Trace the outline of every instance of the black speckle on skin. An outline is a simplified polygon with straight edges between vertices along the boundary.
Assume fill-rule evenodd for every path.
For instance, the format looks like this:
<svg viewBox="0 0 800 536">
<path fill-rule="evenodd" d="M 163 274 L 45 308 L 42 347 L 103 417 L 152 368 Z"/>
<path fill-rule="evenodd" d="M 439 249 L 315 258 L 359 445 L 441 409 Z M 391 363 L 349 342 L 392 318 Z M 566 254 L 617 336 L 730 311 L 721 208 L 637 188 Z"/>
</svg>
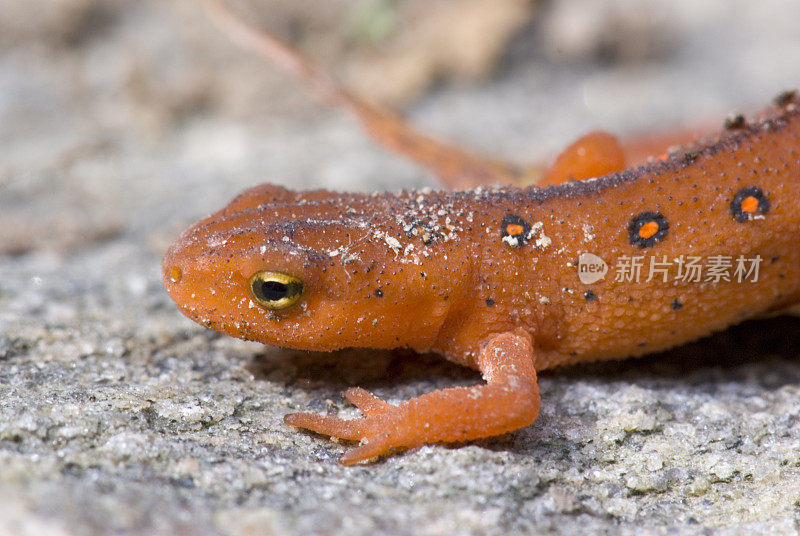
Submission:
<svg viewBox="0 0 800 536">
<path fill-rule="evenodd" d="M 682 309 L 683 305 L 681 302 L 676 299 L 675 298 L 671 304 L 671 308 L 676 311 Z"/>
<path fill-rule="evenodd" d="M 735 195 L 730 204 L 730 212 L 736 222 L 742 223 L 752 219 L 753 213 L 746 212 L 742 208 L 742 202 L 749 197 L 753 197 L 758 200 L 758 205 L 756 213 L 763 215 L 769 212 L 770 208 L 770 202 L 760 187 L 753 185 L 740 189 Z"/>
<path fill-rule="evenodd" d="M 640 213 L 630 220 L 628 227 L 629 240 L 632 245 L 641 248 L 646 248 L 651 247 L 666 237 L 669 228 L 669 224 L 666 218 L 659 212 L 648 211 Z M 655 222 L 658 227 L 658 231 L 652 236 L 646 239 L 638 234 L 642 227 L 651 222 Z"/>
<path fill-rule="evenodd" d="M 683 156 L 684 160 L 688 163 L 693 163 L 702 153 L 699 151 L 693 151 L 689 152 L 685 152 Z"/>
<path fill-rule="evenodd" d="M 742 128 L 745 126 L 745 117 L 741 114 L 734 114 L 727 117 L 724 122 L 724 128 L 727 130 L 732 130 Z"/>
<path fill-rule="evenodd" d="M 383 293 L 382 289 L 379 288 L 375 290 L 374 295 L 379 298 L 383 297 Z"/>
<path fill-rule="evenodd" d="M 494 300 L 490 298 L 489 298 L 485 300 L 485 302 L 487 307 L 493 307 L 495 304 Z"/>
<path fill-rule="evenodd" d="M 773 101 L 776 106 L 782 107 L 788 105 L 797 95 L 797 90 L 789 90 L 782 92 L 775 97 Z"/>
<path fill-rule="evenodd" d="M 598 297 L 595 292 L 590 289 L 590 290 L 585 291 L 584 296 L 586 301 L 589 302 L 595 301 L 599 298 Z"/>
</svg>

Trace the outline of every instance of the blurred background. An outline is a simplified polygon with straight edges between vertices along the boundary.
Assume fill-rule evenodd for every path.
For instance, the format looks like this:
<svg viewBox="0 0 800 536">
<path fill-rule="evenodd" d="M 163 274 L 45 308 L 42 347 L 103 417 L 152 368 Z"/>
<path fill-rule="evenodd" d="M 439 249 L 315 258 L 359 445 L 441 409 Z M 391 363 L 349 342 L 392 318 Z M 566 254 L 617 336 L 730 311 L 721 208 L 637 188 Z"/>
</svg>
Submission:
<svg viewBox="0 0 800 536">
<path fill-rule="evenodd" d="M 359 383 L 394 401 L 479 378 L 438 360 L 404 357 L 396 367 L 391 354 L 300 357 L 210 333 L 182 317 L 162 289 L 159 265 L 163 252 L 184 228 L 220 207 L 245 187 L 268 181 L 291 187 L 370 191 L 436 185 L 430 174 L 372 144 L 352 118 L 322 104 L 295 81 L 228 41 L 196 0 L 0 0 L 0 534 L 305 534 L 328 528 L 354 534 L 509 534 L 526 528 L 575 535 L 586 530 L 640 534 L 641 526 L 719 527 L 751 523 L 752 534 L 769 534 L 777 526 L 797 531 L 797 430 L 794 421 L 800 370 L 795 359 L 704 369 L 692 357 L 687 370 L 664 375 L 653 362 L 624 363 L 607 374 L 548 375 L 543 382 L 543 414 L 537 424 L 501 442 L 455 449 L 427 447 L 364 469 L 344 470 L 334 462 L 342 447 L 286 428 L 279 419 L 290 409 L 356 412 L 341 402 L 340 389 Z M 363 96 L 398 110 L 422 130 L 515 162 L 545 161 L 581 134 L 599 127 L 624 136 L 722 120 L 731 111 L 761 109 L 780 91 L 800 86 L 800 1 L 790 0 L 249 0 L 230 3 L 244 17 L 282 37 Z M 675 433 L 630 433 L 643 422 L 664 423 Z M 744 347 L 734 335 L 733 353 Z"/>
<path fill-rule="evenodd" d="M 322 105 L 297 83 L 250 53 L 237 48 L 210 22 L 200 2 L 185 0 L 41 0 L 26 2 L 0 1 L 0 254 L 18 254 L 42 248 L 65 251 L 122 233 L 153 231 L 156 222 L 168 236 L 218 206 L 245 186 L 270 181 L 293 186 L 359 190 L 390 189 L 431 183 L 429 175 L 373 146 L 347 117 Z M 546 159 L 583 132 L 600 127 L 625 135 L 720 119 L 736 106 L 745 111 L 761 106 L 780 90 L 797 86 L 800 75 L 800 35 L 795 24 L 800 7 L 794 0 L 754 2 L 743 0 L 367 0 L 303 1 L 255 0 L 231 5 L 246 18 L 284 38 L 365 97 L 403 111 L 419 127 L 470 147 L 520 162 Z"/>
</svg>

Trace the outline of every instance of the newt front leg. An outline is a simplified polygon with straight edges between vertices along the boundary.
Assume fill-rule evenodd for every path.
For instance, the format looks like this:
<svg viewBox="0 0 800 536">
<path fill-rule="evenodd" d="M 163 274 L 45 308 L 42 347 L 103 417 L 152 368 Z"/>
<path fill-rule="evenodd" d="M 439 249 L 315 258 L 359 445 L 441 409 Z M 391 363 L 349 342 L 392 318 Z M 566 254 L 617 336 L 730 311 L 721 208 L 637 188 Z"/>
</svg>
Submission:
<svg viewBox="0 0 800 536">
<path fill-rule="evenodd" d="M 366 417 L 350 420 L 307 413 L 287 414 L 284 420 L 287 424 L 338 438 L 360 441 L 361 445 L 348 452 L 339 459 L 342 464 L 348 465 L 367 460 L 396 448 L 410 448 L 429 443 L 466 441 L 478 438 L 494 436 L 532 424 L 538 415 L 540 404 L 533 349 L 530 336 L 522 330 L 492 335 L 484 344 L 478 358 L 478 365 L 487 385 L 438 390 L 412 399 L 397 406 L 390 404 L 359 388 L 346 390 L 345 397 L 364 412 Z"/>
</svg>

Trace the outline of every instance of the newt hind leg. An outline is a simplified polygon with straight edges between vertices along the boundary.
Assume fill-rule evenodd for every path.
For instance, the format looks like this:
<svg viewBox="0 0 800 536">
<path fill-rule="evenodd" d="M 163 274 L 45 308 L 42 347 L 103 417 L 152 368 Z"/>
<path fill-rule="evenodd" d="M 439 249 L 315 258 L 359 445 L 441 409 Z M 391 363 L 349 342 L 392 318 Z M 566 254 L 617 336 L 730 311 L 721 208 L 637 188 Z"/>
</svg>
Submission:
<svg viewBox="0 0 800 536">
<path fill-rule="evenodd" d="M 581 137 L 564 149 L 546 171 L 537 185 L 542 186 L 595 177 L 622 170 L 626 167 L 626 159 L 622 145 L 616 137 L 604 131 L 594 131 Z"/>
<path fill-rule="evenodd" d="M 429 443 L 446 442 L 457 442 L 498 435 L 524 427 L 534 422 L 539 413 L 540 400 L 530 336 L 522 330 L 493 335 L 485 342 L 477 361 L 487 384 L 470 387 L 458 387 L 434 391 L 397 405 L 390 404 L 359 388 L 347 389 L 345 397 L 365 413 L 363 418 L 350 420 L 307 413 L 295 413 L 284 416 L 287 424 L 334 437 L 362 442 L 359 446 L 351 450 L 339 459 L 342 464 L 348 465 L 368 460 L 396 448 L 410 448 Z"/>
</svg>

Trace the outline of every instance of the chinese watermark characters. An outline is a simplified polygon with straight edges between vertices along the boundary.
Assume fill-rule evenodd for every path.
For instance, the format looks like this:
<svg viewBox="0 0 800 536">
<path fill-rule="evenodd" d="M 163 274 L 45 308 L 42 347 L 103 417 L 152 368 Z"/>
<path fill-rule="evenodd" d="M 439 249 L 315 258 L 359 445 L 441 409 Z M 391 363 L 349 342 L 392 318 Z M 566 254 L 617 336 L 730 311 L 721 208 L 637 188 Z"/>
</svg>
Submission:
<svg viewBox="0 0 800 536">
<path fill-rule="evenodd" d="M 706 257 L 686 255 L 682 255 L 671 259 L 666 256 L 631 256 L 623 255 L 618 258 L 614 267 L 614 282 L 635 283 L 657 281 L 663 282 L 676 281 L 691 283 L 749 282 L 754 283 L 758 281 L 760 266 L 763 260 L 761 256 L 747 257 L 743 255 L 734 256 L 714 255 Z M 578 265 L 578 275 L 583 284 L 590 284 L 603 279 L 609 270 L 607 264 L 598 256 L 588 253 L 580 254 Z"/>
</svg>

